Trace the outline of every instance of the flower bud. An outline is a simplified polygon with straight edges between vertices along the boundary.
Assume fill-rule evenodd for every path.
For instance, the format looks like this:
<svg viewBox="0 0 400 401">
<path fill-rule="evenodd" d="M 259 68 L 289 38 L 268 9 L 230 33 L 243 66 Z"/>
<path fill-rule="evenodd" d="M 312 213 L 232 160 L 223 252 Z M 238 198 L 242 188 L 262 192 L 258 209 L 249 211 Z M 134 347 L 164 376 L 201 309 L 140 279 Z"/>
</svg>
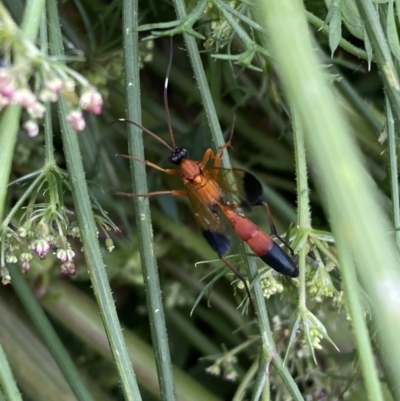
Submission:
<svg viewBox="0 0 400 401">
<path fill-rule="evenodd" d="M 32 138 L 37 136 L 39 131 L 39 128 L 37 122 L 33 120 L 29 120 L 25 122 L 23 126 L 24 128 L 27 132 L 28 136 Z"/>
<path fill-rule="evenodd" d="M 80 107 L 84 110 L 86 110 L 96 115 L 102 114 L 101 113 L 102 109 L 103 101 L 101 94 L 93 89 L 88 89 L 90 90 L 85 91 L 82 95 L 79 102 Z"/>
<path fill-rule="evenodd" d="M 76 110 L 70 112 L 67 117 L 67 121 L 70 123 L 72 129 L 77 132 L 82 131 L 85 127 L 85 122 L 83 118 L 82 112 L 80 110 Z"/>
</svg>

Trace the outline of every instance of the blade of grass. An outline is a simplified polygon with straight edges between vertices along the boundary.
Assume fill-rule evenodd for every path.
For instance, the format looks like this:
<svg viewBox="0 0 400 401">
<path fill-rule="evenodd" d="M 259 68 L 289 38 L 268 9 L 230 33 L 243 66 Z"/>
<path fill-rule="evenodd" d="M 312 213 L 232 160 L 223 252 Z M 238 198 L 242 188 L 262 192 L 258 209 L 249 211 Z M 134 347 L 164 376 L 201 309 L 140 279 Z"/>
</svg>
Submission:
<svg viewBox="0 0 400 401">
<path fill-rule="evenodd" d="M 123 392 L 126 400 L 140 400 L 141 398 L 122 333 L 101 253 L 97 237 L 97 230 L 94 219 L 87 187 L 77 135 L 70 127 L 66 119 L 67 113 L 67 107 L 64 99 L 60 98 L 58 105 L 59 116 L 62 132 L 62 136 L 68 171 L 71 178 L 71 188 L 78 221 L 88 269 L 95 295 L 99 306 L 110 345 L 117 367 Z M 63 56 L 62 37 L 56 0 L 48 0 L 47 5 L 47 11 L 49 27 L 50 49 L 53 56 Z"/>
<path fill-rule="evenodd" d="M 14 265 L 10 265 L 9 270 L 13 283 L 13 287 L 24 307 L 42 338 L 66 379 L 78 400 L 86 401 L 93 400 L 91 395 L 85 386 L 68 353 L 64 347 L 42 309 L 36 300 L 21 273 L 18 267 Z"/>
<path fill-rule="evenodd" d="M 0 388 L 3 390 L 7 400 L 22 401 L 22 398 L 15 381 L 9 364 L 7 358 L 7 357 L 1 344 L 0 345 Z"/>
<path fill-rule="evenodd" d="M 381 339 L 393 346 L 390 356 L 393 370 L 400 371 L 400 348 L 395 346 L 398 329 L 400 322 L 398 289 L 400 285 L 400 281 L 394 249 L 387 235 L 389 227 L 386 217 L 378 206 L 377 189 L 366 172 L 345 122 L 325 81 L 309 37 L 309 33 L 302 2 L 258 1 L 264 25 L 268 28 L 270 43 L 287 96 L 298 111 L 304 130 L 311 158 L 321 178 L 319 182 L 331 215 L 332 226 L 336 237 L 342 241 L 344 249 L 354 256 L 358 272 L 369 295 L 379 323 Z M 370 399 L 382 399 L 381 389 L 375 367 L 365 365 L 367 359 L 365 355 L 361 360 L 366 385 Z M 344 284 L 350 291 L 354 283 L 350 281 Z M 367 349 L 359 349 L 360 353 L 369 351 Z M 342 280 L 350 280 L 345 274 Z"/>
<path fill-rule="evenodd" d="M 133 201 L 135 209 L 136 220 L 146 296 L 152 340 L 158 374 L 161 396 L 163 400 L 171 401 L 176 399 L 176 394 L 168 342 L 158 271 L 154 250 L 154 245 L 149 204 L 149 198 L 137 197 Z M 140 124 L 141 118 L 140 84 L 139 67 L 138 20 L 138 2 L 134 0 L 124 0 L 123 7 L 123 35 L 125 74 L 125 87 L 127 118 Z M 144 164 L 133 160 L 130 162 L 133 193 L 144 194 L 148 192 L 146 178 L 146 169 Z M 128 150 L 130 155 L 142 160 L 144 159 L 144 154 L 141 130 L 134 125 L 128 124 Z"/>
</svg>

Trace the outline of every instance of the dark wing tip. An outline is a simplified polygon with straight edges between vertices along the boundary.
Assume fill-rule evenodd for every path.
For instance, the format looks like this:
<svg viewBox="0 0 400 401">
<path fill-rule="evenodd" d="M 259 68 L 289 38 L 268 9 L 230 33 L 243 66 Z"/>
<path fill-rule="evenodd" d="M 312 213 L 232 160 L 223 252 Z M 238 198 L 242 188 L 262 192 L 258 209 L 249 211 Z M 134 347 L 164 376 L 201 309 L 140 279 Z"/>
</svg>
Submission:
<svg viewBox="0 0 400 401">
<path fill-rule="evenodd" d="M 259 204 L 263 193 L 263 189 L 261 184 L 259 180 L 253 175 L 246 171 L 243 177 L 243 188 L 246 196 L 246 200 L 243 206 L 254 206 Z"/>
<path fill-rule="evenodd" d="M 203 236 L 210 246 L 219 256 L 222 256 L 227 252 L 230 247 L 231 242 L 229 237 L 226 235 L 217 231 L 209 230 L 205 230 L 202 232 Z"/>
</svg>

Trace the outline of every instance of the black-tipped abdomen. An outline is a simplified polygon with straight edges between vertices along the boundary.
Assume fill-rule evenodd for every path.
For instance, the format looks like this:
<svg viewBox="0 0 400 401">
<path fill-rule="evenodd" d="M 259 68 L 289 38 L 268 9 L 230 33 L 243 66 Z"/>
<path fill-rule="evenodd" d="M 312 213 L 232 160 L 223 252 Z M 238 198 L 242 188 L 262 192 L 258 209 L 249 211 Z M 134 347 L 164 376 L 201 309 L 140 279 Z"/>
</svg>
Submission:
<svg viewBox="0 0 400 401">
<path fill-rule="evenodd" d="M 297 267 L 289 256 L 274 242 L 270 250 L 266 254 L 261 256 L 259 255 L 262 260 L 272 268 L 279 273 L 294 278 L 299 276 L 299 272 Z"/>
</svg>

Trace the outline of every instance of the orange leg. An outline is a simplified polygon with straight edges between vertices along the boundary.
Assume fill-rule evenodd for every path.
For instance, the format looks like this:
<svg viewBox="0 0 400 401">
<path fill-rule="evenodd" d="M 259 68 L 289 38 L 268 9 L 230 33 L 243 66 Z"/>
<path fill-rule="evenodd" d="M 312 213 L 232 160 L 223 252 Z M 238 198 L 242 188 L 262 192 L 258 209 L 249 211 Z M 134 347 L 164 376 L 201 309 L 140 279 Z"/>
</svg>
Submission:
<svg viewBox="0 0 400 401">
<path fill-rule="evenodd" d="M 118 156 L 129 159 L 138 161 L 152 168 L 156 169 L 165 173 L 173 175 L 181 173 L 179 169 L 165 169 L 147 160 L 143 160 L 132 156 L 121 154 L 116 155 Z M 144 195 L 139 195 L 142 196 Z"/>
<path fill-rule="evenodd" d="M 266 209 L 270 227 L 271 231 L 271 234 L 275 236 L 289 249 L 292 254 L 293 255 L 294 255 L 294 251 L 293 250 L 287 242 L 278 234 L 275 226 L 273 220 L 272 215 L 270 211 L 270 209 L 267 203 L 266 202 L 262 202 L 262 204 L 265 208 Z"/>
<path fill-rule="evenodd" d="M 235 117 L 231 128 L 230 135 L 228 140 L 225 144 L 218 148 L 216 155 L 213 150 L 211 148 L 207 149 L 200 164 L 204 167 L 210 159 L 214 159 L 214 168 L 218 169 L 219 168 L 220 168 L 222 153 L 226 148 L 231 146 L 234 130 Z"/>
</svg>

